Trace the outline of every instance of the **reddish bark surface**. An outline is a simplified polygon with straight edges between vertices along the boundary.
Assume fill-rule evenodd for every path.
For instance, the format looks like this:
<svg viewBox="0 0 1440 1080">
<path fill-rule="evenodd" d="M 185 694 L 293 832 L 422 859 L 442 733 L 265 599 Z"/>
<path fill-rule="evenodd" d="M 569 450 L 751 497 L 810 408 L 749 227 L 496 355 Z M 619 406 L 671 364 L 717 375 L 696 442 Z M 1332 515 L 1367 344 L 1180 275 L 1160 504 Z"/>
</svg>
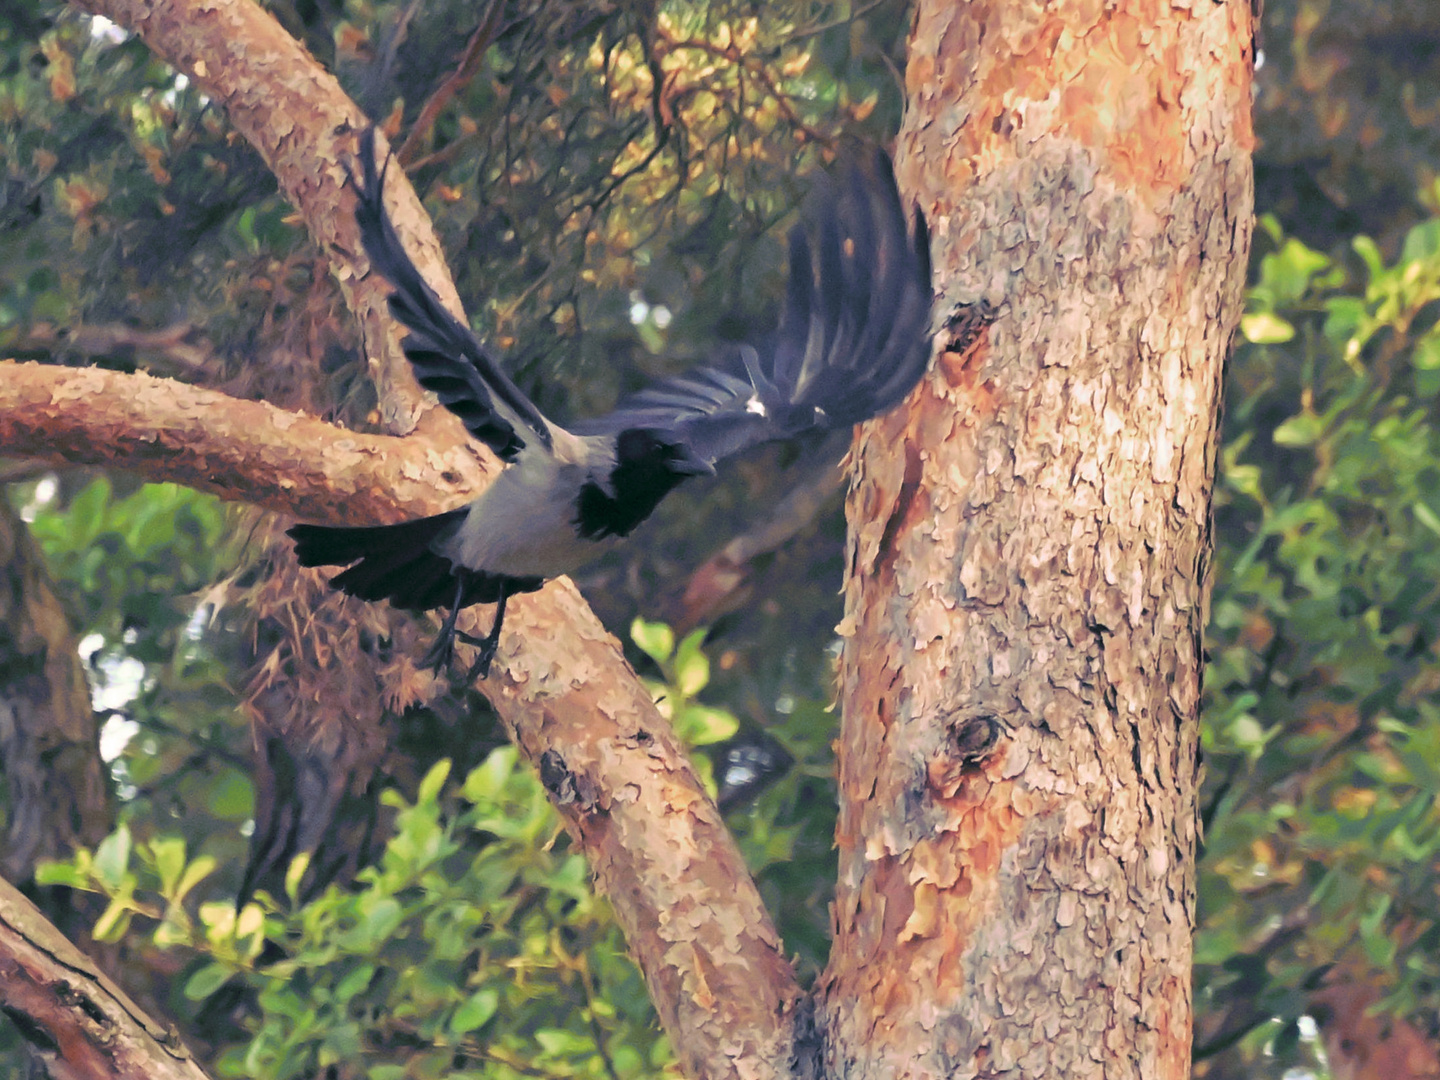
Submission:
<svg viewBox="0 0 1440 1080">
<path fill-rule="evenodd" d="M 1187 1077 L 1189 1068 L 1198 714 L 1220 374 L 1240 312 L 1251 225 L 1250 6 L 921 1 L 909 47 L 910 108 L 899 139 L 897 175 L 933 221 L 942 313 L 985 300 L 997 317 L 973 344 L 950 343 L 906 410 L 868 425 L 857 440 L 842 671 L 840 871 L 834 954 L 823 985 L 830 1069 L 849 1076 Z"/>
</svg>

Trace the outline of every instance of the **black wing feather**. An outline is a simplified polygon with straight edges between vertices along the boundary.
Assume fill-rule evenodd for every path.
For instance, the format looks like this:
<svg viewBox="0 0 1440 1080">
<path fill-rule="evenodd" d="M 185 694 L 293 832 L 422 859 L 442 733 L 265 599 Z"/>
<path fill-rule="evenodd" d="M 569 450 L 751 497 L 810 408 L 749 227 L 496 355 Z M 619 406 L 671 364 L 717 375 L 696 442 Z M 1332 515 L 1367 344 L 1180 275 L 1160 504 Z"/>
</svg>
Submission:
<svg viewBox="0 0 1440 1080">
<path fill-rule="evenodd" d="M 710 463 L 764 441 L 853 424 L 888 411 L 903 400 L 923 374 L 931 357 L 931 274 L 928 230 L 918 208 L 909 227 L 888 159 L 878 150 L 870 161 L 850 164 L 838 182 L 822 177 L 808 203 L 805 222 L 791 230 L 785 307 L 779 329 L 769 341 L 739 349 L 744 375 L 706 367 L 658 382 L 623 401 L 613 414 L 574 427 L 581 434 L 617 433 L 633 427 L 661 431 Z"/>
<path fill-rule="evenodd" d="M 363 188 L 356 184 L 358 199 L 355 214 L 364 247 L 373 267 L 396 288 L 388 302 L 393 316 L 411 331 L 401 344 L 421 386 L 436 393 L 442 404 L 461 419 L 468 431 L 506 461 L 515 461 L 530 434 L 549 449 L 552 439 L 546 419 L 502 371 L 496 357 L 447 310 L 408 257 L 383 206 L 384 170 L 377 170 L 373 127 L 361 134 L 359 152 Z"/>
<path fill-rule="evenodd" d="M 297 561 L 305 567 L 354 565 L 331 580 L 331 585 L 369 602 L 387 598 L 397 606 L 418 611 L 452 603 L 455 594 L 454 565 L 434 550 L 434 546 L 458 529 L 468 511 L 463 508 L 433 516 L 391 525 L 356 527 L 331 527 L 303 524 L 295 525 L 287 532 L 295 540 Z"/>
<path fill-rule="evenodd" d="M 304 567 L 353 565 L 330 580 L 332 586 L 366 601 L 388 600 L 397 607 L 418 611 L 453 605 L 459 578 L 466 583 L 461 606 L 497 600 L 502 584 L 508 596 L 537 590 L 543 583 L 543 578 L 515 578 L 459 567 L 434 549 L 459 528 L 469 511 L 466 507 L 436 515 L 391 525 L 355 527 L 331 527 L 297 523 L 287 531 L 295 543 L 297 561 Z"/>
</svg>

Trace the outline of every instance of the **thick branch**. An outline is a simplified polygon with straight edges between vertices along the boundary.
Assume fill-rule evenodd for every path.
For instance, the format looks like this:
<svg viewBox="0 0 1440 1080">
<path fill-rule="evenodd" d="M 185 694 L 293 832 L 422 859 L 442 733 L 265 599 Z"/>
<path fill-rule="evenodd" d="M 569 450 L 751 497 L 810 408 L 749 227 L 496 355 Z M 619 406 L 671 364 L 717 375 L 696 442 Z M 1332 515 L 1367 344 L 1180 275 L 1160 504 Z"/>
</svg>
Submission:
<svg viewBox="0 0 1440 1080">
<path fill-rule="evenodd" d="M 0 361 L 0 450 L 55 464 L 100 465 L 139 472 L 152 481 L 170 481 L 308 520 L 338 524 L 382 523 L 452 508 L 480 486 L 479 462 L 464 443 L 438 451 L 429 439 L 360 434 L 309 417 L 174 381 L 145 375 Z"/>
<path fill-rule="evenodd" d="M 205 1080 L 205 1075 L 173 1032 L 155 1023 L 9 883 L 0 879 L 0 1006 L 53 1075 L 83 1080 Z"/>
<path fill-rule="evenodd" d="M 583 776 L 584 799 L 566 801 L 564 785 L 552 787 L 640 961 L 668 1031 L 687 1072 L 702 1077 L 774 1076 L 788 1068 L 797 986 L 744 862 L 667 725 L 609 637 L 572 587 L 563 583 L 514 602 L 500 653 L 505 672 L 482 685 L 519 744 L 546 776 Z M 210 470 L 229 466 L 229 474 L 205 487 L 302 509 L 305 516 L 324 520 L 333 513 L 355 522 L 387 499 L 411 513 L 452 490 L 441 483 L 468 482 L 475 472 L 447 457 L 458 479 L 450 482 L 429 456 L 436 446 L 465 447 L 464 431 L 450 414 L 423 404 L 396 345 L 397 329 L 384 307 L 388 286 L 364 268 L 352 213 L 340 196 L 344 161 L 365 119 L 332 78 L 252 0 L 87 0 L 87 6 L 131 29 L 226 108 L 232 124 L 262 153 L 331 263 L 369 342 L 386 345 L 376 378 L 388 429 L 404 433 L 415 416 L 427 450 L 423 458 L 382 451 L 364 436 L 348 434 L 356 470 L 399 469 L 374 487 L 324 467 L 329 449 L 302 462 L 295 477 L 261 453 L 251 457 L 255 470 L 236 462 L 236 444 L 256 439 L 279 448 L 274 413 L 254 413 L 255 427 L 207 450 L 197 441 L 189 445 Z M 393 220 L 420 270 L 454 310 L 459 310 L 429 222 L 401 170 L 392 169 L 386 191 Z M 310 498 L 281 500 L 287 483 L 309 484 Z M 167 456 L 142 443 L 147 475 Z M 325 425 L 297 418 L 308 436 L 329 439 Z M 91 451 L 121 436 L 112 428 L 87 443 Z M 325 476 L 341 486 L 327 494 Z"/>
<path fill-rule="evenodd" d="M 678 1045 L 695 1075 L 729 1076 L 751 1052 L 773 1064 L 788 1060 L 788 1004 L 793 998 L 793 973 L 736 848 L 668 726 L 624 662 L 618 646 L 568 582 L 513 601 L 500 656 L 505 672 L 483 685 L 517 743 L 538 766 L 594 868 L 651 983 L 660 1016 L 688 1041 Z M 0 451 L 28 454 L 57 464 L 85 463 L 127 468 L 319 521 L 377 522 L 432 513 L 463 501 L 463 489 L 439 478 L 457 475 L 465 446 L 438 452 L 426 438 L 363 435 L 268 406 L 150 376 L 0 362 Z"/>
</svg>

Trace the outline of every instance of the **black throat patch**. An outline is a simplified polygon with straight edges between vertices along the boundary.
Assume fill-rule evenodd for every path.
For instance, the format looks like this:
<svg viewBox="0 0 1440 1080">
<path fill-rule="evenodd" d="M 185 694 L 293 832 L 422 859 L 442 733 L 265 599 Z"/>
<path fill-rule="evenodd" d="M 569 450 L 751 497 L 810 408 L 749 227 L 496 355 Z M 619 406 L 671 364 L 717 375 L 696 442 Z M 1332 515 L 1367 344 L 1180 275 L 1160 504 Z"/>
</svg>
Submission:
<svg viewBox="0 0 1440 1080">
<path fill-rule="evenodd" d="M 576 515 L 574 522 L 579 533 L 587 539 L 596 540 L 611 536 L 626 536 L 653 512 L 660 501 L 690 474 L 675 471 L 671 466 L 676 457 L 675 449 L 657 440 L 647 432 L 625 431 L 618 441 L 617 464 L 610 476 L 613 497 L 594 481 L 587 481 L 581 489 L 576 502 Z"/>
</svg>

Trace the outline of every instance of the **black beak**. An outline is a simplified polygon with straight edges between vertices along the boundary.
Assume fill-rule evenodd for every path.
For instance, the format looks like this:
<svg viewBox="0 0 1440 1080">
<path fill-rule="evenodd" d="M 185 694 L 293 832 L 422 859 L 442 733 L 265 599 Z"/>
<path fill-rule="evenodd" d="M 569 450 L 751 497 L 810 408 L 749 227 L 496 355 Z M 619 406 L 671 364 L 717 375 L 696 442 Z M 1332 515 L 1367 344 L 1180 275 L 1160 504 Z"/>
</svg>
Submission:
<svg viewBox="0 0 1440 1080">
<path fill-rule="evenodd" d="M 669 468 L 675 473 L 682 476 L 714 476 L 716 471 L 712 463 L 698 456 L 687 447 L 682 446 L 677 448 L 680 452 L 669 462 Z"/>
</svg>

